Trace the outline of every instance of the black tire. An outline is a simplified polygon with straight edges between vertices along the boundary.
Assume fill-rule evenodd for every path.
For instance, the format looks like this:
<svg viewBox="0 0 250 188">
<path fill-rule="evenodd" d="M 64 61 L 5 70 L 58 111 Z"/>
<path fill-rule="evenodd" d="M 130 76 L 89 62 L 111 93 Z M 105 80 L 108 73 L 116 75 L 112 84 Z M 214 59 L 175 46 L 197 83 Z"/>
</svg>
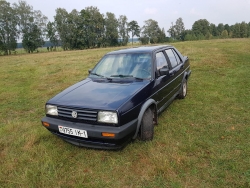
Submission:
<svg viewBox="0 0 250 188">
<path fill-rule="evenodd" d="M 181 84 L 181 89 L 179 95 L 177 96 L 181 99 L 184 99 L 186 97 L 187 93 L 187 79 L 184 79 L 182 85 Z"/>
<path fill-rule="evenodd" d="M 153 113 L 151 109 L 149 107 L 145 112 L 142 119 L 139 133 L 139 139 L 143 141 L 149 141 L 153 139 L 154 131 L 153 117 Z"/>
</svg>

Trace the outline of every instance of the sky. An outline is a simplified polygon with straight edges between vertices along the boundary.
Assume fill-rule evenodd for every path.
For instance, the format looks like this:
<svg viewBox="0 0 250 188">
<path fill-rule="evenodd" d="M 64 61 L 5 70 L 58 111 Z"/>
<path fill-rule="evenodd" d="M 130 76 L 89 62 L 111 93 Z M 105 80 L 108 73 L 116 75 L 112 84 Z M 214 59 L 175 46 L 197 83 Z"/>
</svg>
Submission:
<svg viewBox="0 0 250 188">
<path fill-rule="evenodd" d="M 65 8 L 69 13 L 74 9 L 80 11 L 90 6 L 96 6 L 102 14 L 106 14 L 106 12 L 111 12 L 115 14 L 117 19 L 121 15 L 126 15 L 129 21 L 135 20 L 141 28 L 144 25 L 144 21 L 151 19 L 156 20 L 160 28 L 164 28 L 167 35 L 167 30 L 171 27 L 172 21 L 175 25 L 176 20 L 181 17 L 184 23 L 185 29 L 191 29 L 194 22 L 200 19 L 207 19 L 211 23 L 217 25 L 220 23 L 232 25 L 245 21 L 246 23 L 250 23 L 250 0 L 179 0 L 110 0 L 37 0 L 26 0 L 27 4 L 33 6 L 33 10 L 40 10 L 44 15 L 48 17 L 49 21 L 54 21 L 55 11 L 58 8 Z M 10 3 L 17 3 L 19 0 L 5 0 Z"/>
</svg>

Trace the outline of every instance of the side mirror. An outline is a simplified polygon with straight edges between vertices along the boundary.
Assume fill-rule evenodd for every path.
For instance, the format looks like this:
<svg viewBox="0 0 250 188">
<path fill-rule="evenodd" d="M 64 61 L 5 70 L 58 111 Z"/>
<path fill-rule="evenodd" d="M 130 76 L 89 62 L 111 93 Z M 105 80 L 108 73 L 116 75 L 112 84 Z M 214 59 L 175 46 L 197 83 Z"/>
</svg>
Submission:
<svg viewBox="0 0 250 188">
<path fill-rule="evenodd" d="M 88 71 L 89 75 L 92 71 L 92 69 L 89 69 Z"/>
<path fill-rule="evenodd" d="M 170 74 L 169 73 L 169 69 L 166 67 L 164 67 L 160 69 L 159 70 L 161 76 L 166 75 Z"/>
</svg>

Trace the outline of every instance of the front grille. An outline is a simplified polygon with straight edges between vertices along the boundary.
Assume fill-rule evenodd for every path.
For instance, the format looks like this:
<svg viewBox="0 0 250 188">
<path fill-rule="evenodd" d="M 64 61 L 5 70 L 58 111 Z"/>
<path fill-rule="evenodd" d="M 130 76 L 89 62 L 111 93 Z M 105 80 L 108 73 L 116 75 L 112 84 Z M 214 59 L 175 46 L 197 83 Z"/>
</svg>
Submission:
<svg viewBox="0 0 250 188">
<path fill-rule="evenodd" d="M 58 116 L 64 118 L 78 120 L 85 122 L 86 121 L 96 122 L 97 120 L 97 111 L 86 109 L 72 108 L 68 107 L 64 107 L 58 106 Z M 77 116 L 75 119 L 72 115 L 72 113 L 73 111 L 77 112 Z"/>
</svg>

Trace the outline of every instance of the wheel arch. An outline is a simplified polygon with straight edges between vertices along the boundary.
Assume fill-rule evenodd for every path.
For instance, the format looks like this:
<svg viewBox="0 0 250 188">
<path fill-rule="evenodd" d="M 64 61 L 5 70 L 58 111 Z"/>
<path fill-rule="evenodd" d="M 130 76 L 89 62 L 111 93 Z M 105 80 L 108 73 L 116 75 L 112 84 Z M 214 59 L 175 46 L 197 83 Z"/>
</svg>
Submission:
<svg viewBox="0 0 250 188">
<path fill-rule="evenodd" d="M 186 72 L 185 71 L 183 78 L 182 82 L 183 80 L 184 82 L 184 79 L 188 80 L 191 74 L 191 70 L 190 70 Z"/>
<path fill-rule="evenodd" d="M 137 139 L 136 138 L 139 132 L 142 119 L 145 112 L 148 108 L 152 108 L 151 109 L 153 112 L 154 116 L 154 120 L 157 125 L 157 121 L 158 123 L 157 118 L 158 120 L 157 116 L 157 105 L 154 99 L 150 99 L 146 101 L 142 106 L 140 112 L 138 116 L 137 128 L 135 133 L 133 137 L 133 139 Z"/>
</svg>

